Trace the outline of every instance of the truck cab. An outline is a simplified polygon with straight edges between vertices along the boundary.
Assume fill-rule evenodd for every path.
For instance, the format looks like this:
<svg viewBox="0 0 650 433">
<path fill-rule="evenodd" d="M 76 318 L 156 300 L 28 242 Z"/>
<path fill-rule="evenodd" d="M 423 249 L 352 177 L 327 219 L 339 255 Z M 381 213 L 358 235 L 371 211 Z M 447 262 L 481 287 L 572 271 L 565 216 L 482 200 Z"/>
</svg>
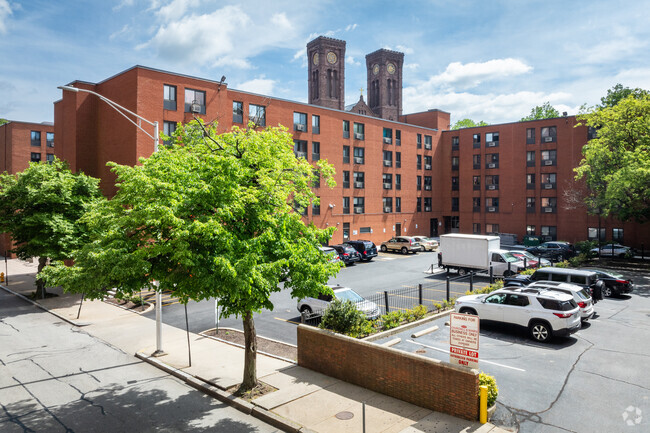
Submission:
<svg viewBox="0 0 650 433">
<path fill-rule="evenodd" d="M 515 274 L 525 268 L 522 260 L 521 260 L 509 251 L 505 250 L 495 250 L 489 252 L 490 258 L 489 263 L 493 270 L 493 275 L 502 275 L 507 277 Z"/>
</svg>

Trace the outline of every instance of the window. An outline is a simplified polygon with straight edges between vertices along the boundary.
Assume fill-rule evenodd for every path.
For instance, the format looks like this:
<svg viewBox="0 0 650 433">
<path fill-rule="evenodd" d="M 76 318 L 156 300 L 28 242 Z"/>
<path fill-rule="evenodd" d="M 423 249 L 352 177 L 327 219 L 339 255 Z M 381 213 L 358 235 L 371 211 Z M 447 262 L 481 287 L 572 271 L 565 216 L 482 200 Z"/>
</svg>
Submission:
<svg viewBox="0 0 650 433">
<path fill-rule="evenodd" d="M 432 156 L 424 156 L 424 169 L 427 170 L 431 170 L 432 168 Z"/>
<path fill-rule="evenodd" d="M 451 226 L 452 232 L 458 233 L 459 227 L 459 216 L 452 216 L 450 222 L 451 220 Z"/>
<path fill-rule="evenodd" d="M 307 115 L 306 113 L 294 112 L 293 115 L 293 125 L 294 131 L 303 132 L 307 132 Z"/>
<path fill-rule="evenodd" d="M 343 223 L 343 239 L 345 240 L 349 240 L 350 238 L 350 223 Z"/>
<path fill-rule="evenodd" d="M 528 128 L 526 131 L 526 144 L 535 144 L 535 129 L 533 128 Z"/>
<path fill-rule="evenodd" d="M 348 197 L 343 197 L 343 214 L 349 214 L 350 212 L 350 198 Z"/>
<path fill-rule="evenodd" d="M 317 197 L 318 201 L 318 204 L 314 203 L 313 205 L 312 203 L 312 214 L 313 216 L 318 215 L 320 215 L 320 197 Z"/>
<path fill-rule="evenodd" d="M 455 176 L 451 178 L 451 187 L 452 191 L 458 191 L 459 189 L 459 177 Z"/>
<path fill-rule="evenodd" d="M 52 154 L 48 153 L 47 155 L 46 153 L 46 160 L 48 164 L 51 164 L 54 160 L 54 154 Z"/>
<path fill-rule="evenodd" d="M 556 166 L 557 152 L 556 150 L 545 150 L 541 152 L 541 160 L 542 158 L 541 165 L 544 166 Z"/>
<path fill-rule="evenodd" d="M 31 146 L 35 146 L 40 147 L 41 145 L 41 135 L 40 131 L 31 131 Z"/>
<path fill-rule="evenodd" d="M 545 241 L 552 241 L 556 240 L 557 236 L 557 227 L 555 226 L 541 226 L 541 232 L 542 240 Z"/>
<path fill-rule="evenodd" d="M 416 212 L 421 212 L 422 210 L 422 199 L 421 197 L 417 197 L 416 202 Z"/>
<path fill-rule="evenodd" d="M 265 107 L 260 105 L 249 104 L 249 121 L 254 122 L 256 126 L 260 126 L 262 127 L 266 126 Z"/>
<path fill-rule="evenodd" d="M 395 177 L 395 189 L 397 190 L 401 190 L 401 174 L 396 174 Z"/>
<path fill-rule="evenodd" d="M 163 132 L 167 137 L 171 137 L 167 140 L 163 140 L 165 141 L 163 142 L 165 146 L 170 146 L 173 142 L 174 141 L 172 137 L 177 127 L 177 126 L 176 122 L 164 121 L 163 124 Z"/>
<path fill-rule="evenodd" d="M 589 126 L 588 128 L 587 135 L 587 140 L 591 140 L 597 138 L 597 129 L 593 127 Z"/>
<path fill-rule="evenodd" d="M 386 173 L 382 174 L 383 189 L 387 189 L 388 190 L 392 189 L 392 174 L 388 173 Z"/>
<path fill-rule="evenodd" d="M 425 135 L 424 138 L 424 146 L 425 150 L 431 150 L 432 148 L 432 136 L 429 135 Z"/>
<path fill-rule="evenodd" d="M 527 197 L 526 200 L 526 212 L 529 213 L 535 213 L 535 197 Z"/>
<path fill-rule="evenodd" d="M 474 155 L 473 156 L 473 169 L 479 169 L 481 168 L 480 164 L 481 160 L 481 156 L 480 154 L 476 154 Z"/>
<path fill-rule="evenodd" d="M 39 153 L 31 152 L 31 162 L 40 162 L 41 160 L 41 153 Z"/>
<path fill-rule="evenodd" d="M 320 143 L 318 142 L 312 142 L 312 161 L 316 161 L 320 160 Z"/>
<path fill-rule="evenodd" d="M 392 167 L 392 151 L 383 151 L 383 165 L 386 167 Z"/>
<path fill-rule="evenodd" d="M 360 234 L 367 234 L 372 233 L 372 231 L 371 227 L 360 227 L 360 231 L 359 229 Z"/>
<path fill-rule="evenodd" d="M 499 155 L 498 153 L 494 153 L 492 154 L 486 154 L 486 167 L 487 169 L 491 169 L 498 168 L 499 166 Z"/>
<path fill-rule="evenodd" d="M 486 133 L 486 147 L 498 147 L 499 145 L 499 133 L 497 132 L 493 132 L 491 133 Z"/>
<path fill-rule="evenodd" d="M 416 169 L 420 170 L 421 168 L 422 170 L 422 155 L 417 155 L 417 158 Z"/>
<path fill-rule="evenodd" d="M 556 173 L 542 173 L 541 176 L 541 185 L 542 189 L 555 189 L 556 187 Z"/>
<path fill-rule="evenodd" d="M 354 187 L 360 189 L 364 188 L 364 172 L 355 172 L 353 173 L 354 183 Z"/>
<path fill-rule="evenodd" d="M 432 198 L 430 197 L 425 197 L 424 200 L 424 211 L 427 212 L 431 212 L 432 208 Z"/>
<path fill-rule="evenodd" d="M 526 177 L 526 189 L 534 190 L 535 188 L 535 175 L 534 173 L 532 174 L 527 174 Z"/>
<path fill-rule="evenodd" d="M 365 160 L 364 155 L 365 153 L 364 148 L 358 147 L 354 147 L 354 164 L 364 164 Z"/>
<path fill-rule="evenodd" d="M 350 136 L 350 122 L 346 120 L 344 120 L 343 123 L 343 138 L 349 138 Z"/>
<path fill-rule="evenodd" d="M 473 176 L 473 190 L 480 190 L 480 184 L 481 184 L 480 180 L 480 176 Z"/>
<path fill-rule="evenodd" d="M 364 124 L 360 123 L 354 123 L 354 139 L 359 140 L 364 140 L 365 134 L 365 129 Z"/>
<path fill-rule="evenodd" d="M 623 242 L 623 228 L 612 228 L 612 240 L 614 241 L 622 244 Z"/>
<path fill-rule="evenodd" d="M 458 212 L 459 210 L 459 198 L 457 197 L 452 197 L 451 200 L 451 211 L 454 212 Z"/>
<path fill-rule="evenodd" d="M 395 167 L 397 168 L 401 168 L 401 152 L 395 152 Z"/>
<path fill-rule="evenodd" d="M 205 92 L 186 88 L 185 91 L 185 97 L 184 112 L 199 114 L 206 114 L 205 97 Z"/>
<path fill-rule="evenodd" d="M 526 163 L 527 167 L 534 167 L 535 165 L 535 151 L 527 151 L 526 156 Z"/>
<path fill-rule="evenodd" d="M 396 130 L 395 133 L 395 142 L 396 146 L 401 146 L 401 132 L 400 130 Z"/>
<path fill-rule="evenodd" d="M 550 127 L 542 127 L 541 130 L 541 143 L 556 142 L 557 140 L 557 134 L 555 125 Z"/>
<path fill-rule="evenodd" d="M 422 176 L 417 175 L 419 176 L 416 177 L 417 181 L 417 190 L 421 190 L 422 188 Z"/>
<path fill-rule="evenodd" d="M 473 223 L 473 227 L 472 230 L 473 234 L 481 234 L 480 223 Z"/>
<path fill-rule="evenodd" d="M 451 160 L 452 170 L 459 170 L 459 157 L 455 156 L 452 156 Z"/>
<path fill-rule="evenodd" d="M 530 236 L 534 236 L 536 231 L 536 226 L 534 225 L 527 225 L 526 228 L 526 235 Z"/>
<path fill-rule="evenodd" d="M 164 109 L 166 110 L 177 111 L 177 90 L 176 86 L 168 85 L 164 85 Z"/>
<path fill-rule="evenodd" d="M 480 213 L 481 211 L 481 198 L 479 197 L 473 197 L 473 212 Z"/>
<path fill-rule="evenodd" d="M 424 189 L 427 191 L 431 191 L 432 189 L 432 177 L 430 176 L 424 176 Z"/>
<path fill-rule="evenodd" d="M 396 197 L 395 200 L 395 212 L 397 213 L 401 213 L 401 197 Z"/>
<path fill-rule="evenodd" d="M 350 163 L 350 146 L 343 146 L 343 163 Z"/>
<path fill-rule="evenodd" d="M 233 123 L 243 123 L 243 102 L 237 101 L 233 101 Z"/>
<path fill-rule="evenodd" d="M 481 139 L 481 135 L 479 134 L 473 134 L 473 148 L 480 148 Z"/>
<path fill-rule="evenodd" d="M 383 212 L 386 213 L 392 213 L 392 197 L 385 197 L 382 199 L 383 203 Z"/>
<path fill-rule="evenodd" d="M 457 135 L 456 137 L 452 137 L 452 150 L 459 150 L 459 138 Z"/>
<path fill-rule="evenodd" d="M 320 188 L 320 173 L 315 168 L 314 173 L 314 177 L 312 180 L 312 187 L 315 188 Z"/>
<path fill-rule="evenodd" d="M 383 143 L 386 144 L 392 144 L 392 129 L 388 128 L 383 128 Z"/>
<path fill-rule="evenodd" d="M 46 135 L 46 146 L 50 148 L 53 148 L 54 146 L 54 133 L 52 132 L 47 132 Z"/>
<path fill-rule="evenodd" d="M 307 158 L 307 141 L 301 140 L 294 140 L 294 152 L 297 157 L 302 158 Z"/>
<path fill-rule="evenodd" d="M 319 134 L 320 132 L 320 116 L 316 115 L 312 115 L 312 133 L 315 134 Z"/>
<path fill-rule="evenodd" d="M 421 149 L 422 147 L 422 134 L 417 133 L 417 149 Z"/>
<path fill-rule="evenodd" d="M 354 197 L 354 213 L 357 214 L 361 214 L 365 212 L 365 206 L 364 201 L 365 203 L 364 197 Z"/>
<path fill-rule="evenodd" d="M 497 197 L 490 197 L 486 198 L 486 212 L 491 213 L 497 213 L 499 210 L 499 198 Z"/>
<path fill-rule="evenodd" d="M 588 230 L 588 240 L 592 241 L 599 240 L 602 242 L 604 242 L 606 238 L 606 229 L 601 227 L 600 232 L 600 239 L 598 239 L 598 228 L 594 227 L 589 227 Z"/>
<path fill-rule="evenodd" d="M 345 188 L 350 188 L 350 172 L 348 171 L 343 171 L 342 174 L 342 187 Z"/>
<path fill-rule="evenodd" d="M 489 235 L 497 235 L 499 232 L 499 224 L 486 224 L 486 233 Z"/>
<path fill-rule="evenodd" d="M 490 176 L 486 176 L 485 180 L 486 184 L 486 190 L 498 190 L 499 188 L 499 176 L 497 175 L 492 175 Z"/>
<path fill-rule="evenodd" d="M 557 199 L 554 197 L 542 197 L 541 200 L 541 211 L 544 213 L 554 213 L 556 212 L 557 204 Z"/>
</svg>

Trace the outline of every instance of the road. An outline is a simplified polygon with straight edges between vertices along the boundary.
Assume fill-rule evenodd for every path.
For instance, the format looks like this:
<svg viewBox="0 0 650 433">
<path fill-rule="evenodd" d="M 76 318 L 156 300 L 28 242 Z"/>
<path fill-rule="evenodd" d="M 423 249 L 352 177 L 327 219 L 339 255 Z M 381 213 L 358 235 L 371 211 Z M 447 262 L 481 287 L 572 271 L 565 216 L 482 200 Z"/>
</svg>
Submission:
<svg viewBox="0 0 650 433">
<path fill-rule="evenodd" d="M 431 275 L 424 272 L 431 266 L 432 262 L 437 262 L 436 252 L 423 252 L 416 254 L 382 253 L 370 262 L 361 262 L 342 269 L 336 277 L 330 279 L 329 284 L 338 284 L 352 288 L 364 297 L 388 290 L 400 289 L 404 286 L 430 285 L 437 282 L 441 287 L 433 290 L 437 300 L 442 301 L 446 296 L 443 283 L 445 278 L 445 273 Z M 293 344 L 297 342 L 295 326 L 301 321 L 296 306 L 296 300 L 291 298 L 289 292 L 285 290 L 272 294 L 271 301 L 275 307 L 273 311 L 264 311 L 254 316 L 258 335 Z M 215 327 L 215 302 L 211 301 L 189 302 L 187 306 L 189 327 L 191 332 L 200 332 Z M 182 329 L 186 326 L 184 305 L 173 303 L 163 308 L 163 322 Z M 237 318 L 220 319 L 219 326 L 243 330 L 241 319 Z M 451 288 L 451 296 L 459 296 L 469 289 L 468 283 L 454 283 Z M 476 277 L 476 287 L 484 286 L 489 282 L 487 278 Z M 156 312 L 150 311 L 145 315 L 153 320 Z"/>
<path fill-rule="evenodd" d="M 199 392 L 159 370 L 85 333 L 82 328 L 76 328 L 0 289 L 0 432 L 132 432 L 136 431 L 195 432 L 278 432 L 278 430 L 242 413 Z"/>
</svg>

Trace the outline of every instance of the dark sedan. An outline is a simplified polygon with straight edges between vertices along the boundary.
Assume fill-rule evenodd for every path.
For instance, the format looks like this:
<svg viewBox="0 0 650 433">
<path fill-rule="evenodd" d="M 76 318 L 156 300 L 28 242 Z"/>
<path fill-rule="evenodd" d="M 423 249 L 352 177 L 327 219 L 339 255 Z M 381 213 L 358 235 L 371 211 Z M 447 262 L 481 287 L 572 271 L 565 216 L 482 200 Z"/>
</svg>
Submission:
<svg viewBox="0 0 650 433">
<path fill-rule="evenodd" d="M 356 249 L 349 245 L 345 244 L 339 245 L 331 245 L 331 248 L 335 249 L 339 255 L 340 259 L 347 265 L 352 264 L 356 262 L 361 260 L 361 256 L 356 250 Z"/>
<path fill-rule="evenodd" d="M 369 261 L 378 255 L 377 249 L 375 244 L 371 241 L 365 240 L 349 240 L 344 243 L 351 246 L 360 254 L 361 260 L 365 261 Z"/>
<path fill-rule="evenodd" d="M 566 242 L 556 241 L 545 242 L 537 246 L 528 248 L 525 250 L 536 256 L 548 259 L 552 261 L 562 261 L 575 256 L 576 254 L 574 246 Z"/>
<path fill-rule="evenodd" d="M 609 297 L 616 296 L 626 293 L 631 293 L 633 290 L 633 284 L 632 280 L 626 278 L 622 275 L 616 272 L 601 269 L 589 268 L 583 268 L 583 270 L 592 271 L 596 273 L 599 280 L 601 280 L 605 283 L 605 287 L 603 289 L 603 296 Z"/>
</svg>

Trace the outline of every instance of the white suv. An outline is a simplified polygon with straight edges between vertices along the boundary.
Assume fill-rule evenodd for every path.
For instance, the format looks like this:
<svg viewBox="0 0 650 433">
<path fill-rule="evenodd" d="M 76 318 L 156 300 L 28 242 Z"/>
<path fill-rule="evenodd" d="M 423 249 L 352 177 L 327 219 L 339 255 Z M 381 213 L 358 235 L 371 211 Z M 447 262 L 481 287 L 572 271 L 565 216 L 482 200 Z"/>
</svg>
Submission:
<svg viewBox="0 0 650 433">
<path fill-rule="evenodd" d="M 334 296 L 342 301 L 350 301 L 355 305 L 357 309 L 364 313 L 368 319 L 372 320 L 377 319 L 380 315 L 380 310 L 376 303 L 367 300 L 350 288 L 336 285 L 328 285 L 329 288 L 333 290 Z M 297 302 L 297 309 L 302 313 L 312 314 L 310 313 L 322 314 L 334 299 L 332 295 L 328 294 L 321 294 L 316 298 L 308 297 Z"/>
<path fill-rule="evenodd" d="M 582 321 L 586 321 L 593 316 L 595 312 L 592 298 L 586 289 L 580 286 L 574 284 L 552 281 L 540 281 L 531 284 L 522 289 L 526 292 L 528 289 L 535 290 L 542 288 L 562 292 L 571 295 L 580 309 L 580 316 Z"/>
<path fill-rule="evenodd" d="M 527 328 L 532 338 L 537 341 L 544 342 L 550 340 L 552 336 L 568 336 L 581 328 L 580 309 L 571 295 L 542 288 L 537 289 L 503 288 L 489 294 L 464 296 L 457 299 L 455 305 L 455 311 L 462 313 L 478 315 L 482 321 L 490 321 L 502 323 L 507 323 Z"/>
</svg>

